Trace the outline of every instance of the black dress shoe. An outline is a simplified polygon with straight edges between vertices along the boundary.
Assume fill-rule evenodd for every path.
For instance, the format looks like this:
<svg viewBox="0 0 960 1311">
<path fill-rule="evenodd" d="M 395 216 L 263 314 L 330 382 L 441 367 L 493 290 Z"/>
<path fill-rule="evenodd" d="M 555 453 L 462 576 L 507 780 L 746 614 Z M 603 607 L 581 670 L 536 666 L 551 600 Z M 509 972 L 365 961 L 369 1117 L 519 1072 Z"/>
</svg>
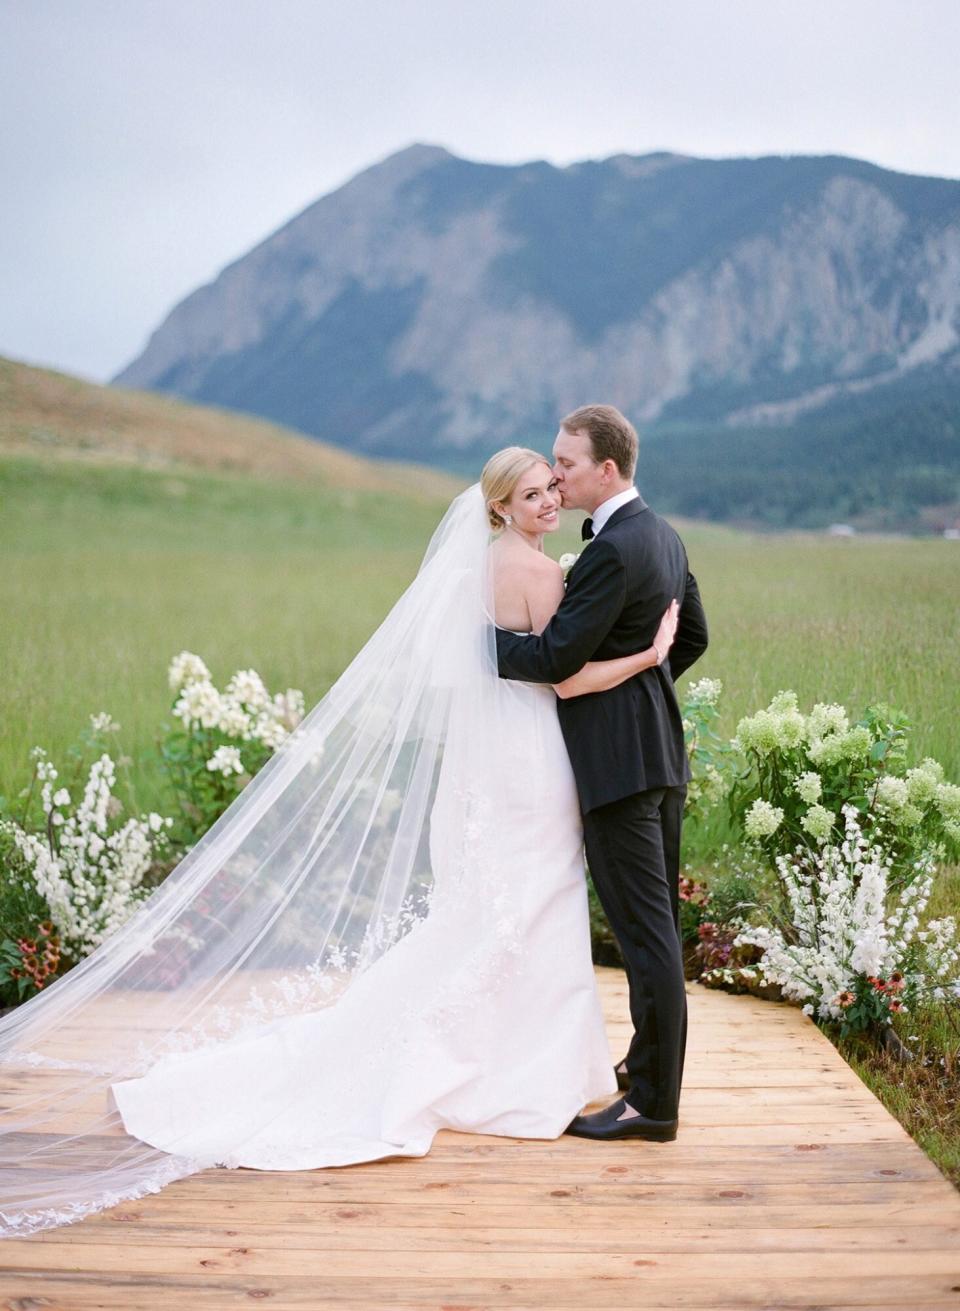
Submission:
<svg viewBox="0 0 960 1311">
<path fill-rule="evenodd" d="M 640 1114 L 621 1120 L 617 1119 L 625 1110 L 625 1102 L 622 1097 L 603 1110 L 589 1115 L 576 1116 L 564 1132 L 576 1136 L 599 1140 L 614 1140 L 626 1138 L 641 1138 L 652 1141 L 672 1141 L 677 1137 L 678 1119 L 665 1120 L 653 1119 Z"/>
</svg>

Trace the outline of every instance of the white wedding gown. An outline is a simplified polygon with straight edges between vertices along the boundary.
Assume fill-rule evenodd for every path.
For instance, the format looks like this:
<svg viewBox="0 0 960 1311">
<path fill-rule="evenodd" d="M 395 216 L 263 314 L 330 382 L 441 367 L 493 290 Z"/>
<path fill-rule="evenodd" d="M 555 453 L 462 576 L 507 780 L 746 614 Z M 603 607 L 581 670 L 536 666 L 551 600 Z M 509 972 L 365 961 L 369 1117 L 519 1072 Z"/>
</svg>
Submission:
<svg viewBox="0 0 960 1311">
<path fill-rule="evenodd" d="M 436 884 L 433 911 L 355 978 L 341 996 L 327 1007 L 273 1020 L 252 1032 L 197 1051 L 166 1056 L 140 1077 L 110 1084 L 127 1133 L 163 1151 L 215 1165 L 297 1170 L 427 1153 L 438 1129 L 535 1138 L 556 1138 L 588 1102 L 617 1091 L 592 963 L 580 819 L 576 792 L 550 686 L 509 683 L 509 732 L 500 732 L 486 755 L 491 789 L 497 796 L 497 855 L 508 877 L 509 893 L 501 896 L 494 947 L 472 943 L 477 892 L 451 872 L 453 837 L 444 812 L 461 815 L 464 779 L 442 772 L 431 816 L 430 850 Z M 468 788 L 483 798 L 484 778 L 470 778 Z"/>
</svg>

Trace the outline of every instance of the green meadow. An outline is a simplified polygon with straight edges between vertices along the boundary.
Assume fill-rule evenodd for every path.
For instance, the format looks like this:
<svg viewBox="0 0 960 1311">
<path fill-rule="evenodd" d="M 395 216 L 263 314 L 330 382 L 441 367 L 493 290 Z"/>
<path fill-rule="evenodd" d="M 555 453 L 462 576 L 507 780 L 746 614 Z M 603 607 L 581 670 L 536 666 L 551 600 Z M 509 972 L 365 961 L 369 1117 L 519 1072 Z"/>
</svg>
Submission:
<svg viewBox="0 0 960 1311">
<path fill-rule="evenodd" d="M 148 751 L 169 707 L 165 673 L 171 656 L 185 648 L 202 655 L 221 684 L 237 667 L 255 667 L 271 689 L 302 687 L 309 707 L 321 696 L 382 619 L 413 574 L 447 500 L 412 496 L 406 486 L 392 492 L 184 468 L 160 469 L 6 455 L 0 459 L 0 652 L 3 674 L 3 734 L 0 743 L 0 794 L 12 801 L 29 774 L 28 750 L 39 743 L 56 756 L 95 712 L 107 709 L 122 725 L 121 746 L 131 756 L 139 805 L 162 803 L 162 781 Z M 937 540 L 796 535 L 764 536 L 690 523 L 679 524 L 707 608 L 711 648 L 689 677 L 708 675 L 724 680 L 722 729 L 732 734 L 738 718 L 789 686 L 806 702 L 835 699 L 857 712 L 870 701 L 885 700 L 906 711 L 915 722 L 914 754 L 938 757 L 954 780 L 960 778 L 956 660 L 960 630 L 960 543 Z M 574 517 L 547 545 L 552 553 L 576 548 L 577 526 Z"/>
</svg>

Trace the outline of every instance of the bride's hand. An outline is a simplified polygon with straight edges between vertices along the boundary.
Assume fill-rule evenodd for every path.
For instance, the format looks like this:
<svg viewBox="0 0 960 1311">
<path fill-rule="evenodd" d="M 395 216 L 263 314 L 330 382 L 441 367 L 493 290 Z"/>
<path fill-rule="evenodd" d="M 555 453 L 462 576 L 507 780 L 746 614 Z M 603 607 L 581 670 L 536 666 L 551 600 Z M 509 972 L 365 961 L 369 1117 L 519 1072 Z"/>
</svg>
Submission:
<svg viewBox="0 0 960 1311">
<path fill-rule="evenodd" d="M 657 664 L 661 665 L 666 658 L 675 638 L 678 625 L 679 603 L 674 599 L 662 617 L 659 627 L 653 641 L 653 646 L 657 655 Z"/>
</svg>

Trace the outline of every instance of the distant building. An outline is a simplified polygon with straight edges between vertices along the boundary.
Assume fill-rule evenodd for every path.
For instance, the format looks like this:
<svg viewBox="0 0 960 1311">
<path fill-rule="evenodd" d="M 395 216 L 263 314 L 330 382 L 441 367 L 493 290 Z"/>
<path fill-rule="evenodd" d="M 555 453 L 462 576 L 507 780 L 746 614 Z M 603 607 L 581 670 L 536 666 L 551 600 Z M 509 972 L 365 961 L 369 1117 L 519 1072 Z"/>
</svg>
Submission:
<svg viewBox="0 0 960 1311">
<path fill-rule="evenodd" d="M 838 537 L 852 537 L 856 535 L 856 530 L 852 525 L 839 523 L 835 523 L 830 525 L 827 530 L 827 535 Z"/>
<path fill-rule="evenodd" d="M 960 540 L 960 527 L 948 527 L 943 530 L 943 537 L 948 540 Z"/>
</svg>

